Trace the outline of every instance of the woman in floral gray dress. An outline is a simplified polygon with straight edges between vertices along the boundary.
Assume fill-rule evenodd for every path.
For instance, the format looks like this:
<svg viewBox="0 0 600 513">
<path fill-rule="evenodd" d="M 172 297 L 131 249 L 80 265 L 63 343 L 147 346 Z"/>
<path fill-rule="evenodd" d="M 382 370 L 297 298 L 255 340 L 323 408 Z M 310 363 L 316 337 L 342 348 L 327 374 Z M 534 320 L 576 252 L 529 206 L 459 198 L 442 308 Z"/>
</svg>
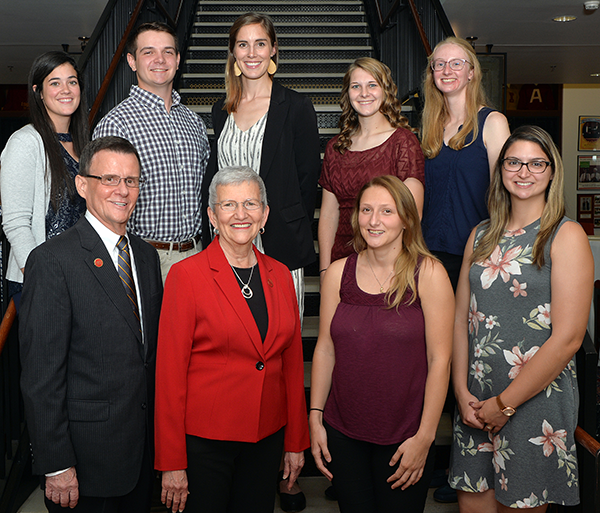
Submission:
<svg viewBox="0 0 600 513">
<path fill-rule="evenodd" d="M 593 287 L 593 260 L 588 240 L 582 228 L 564 216 L 563 167 L 559 154 L 549 135 L 537 126 L 519 127 L 503 145 L 491 182 L 488 203 L 490 218 L 474 229 L 467 244 L 456 297 L 456 313 L 453 364 L 453 381 L 457 402 L 449 482 L 458 492 L 460 512 L 506 512 L 513 508 L 525 508 L 545 512 L 549 503 L 578 504 L 579 498 L 574 432 L 577 422 L 578 394 L 574 358 L 585 333 Z"/>
</svg>

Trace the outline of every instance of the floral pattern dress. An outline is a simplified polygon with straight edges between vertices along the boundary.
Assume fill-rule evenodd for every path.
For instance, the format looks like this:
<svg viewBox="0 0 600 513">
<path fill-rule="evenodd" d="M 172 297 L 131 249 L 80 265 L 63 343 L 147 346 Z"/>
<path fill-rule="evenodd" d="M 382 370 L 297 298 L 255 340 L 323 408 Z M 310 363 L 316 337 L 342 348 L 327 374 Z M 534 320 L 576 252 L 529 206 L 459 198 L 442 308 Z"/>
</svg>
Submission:
<svg viewBox="0 0 600 513">
<path fill-rule="evenodd" d="M 479 493 L 494 488 L 496 499 L 503 505 L 516 508 L 532 508 L 548 503 L 571 505 L 579 504 L 578 475 L 574 435 L 577 422 L 578 396 L 575 363 L 573 358 L 568 365 L 547 388 L 520 406 L 514 415 L 496 435 L 464 425 L 457 411 L 454 419 L 450 477 L 450 485 L 457 490 Z M 470 269 L 469 350 L 469 366 L 468 387 L 472 394 L 482 400 L 498 395 L 510 384 L 552 333 L 550 276 L 551 272 L 550 241 L 545 248 L 545 265 L 541 270 L 532 262 L 532 249 L 541 224 L 538 220 L 525 228 L 505 233 L 499 244 L 485 262 L 473 264 Z M 475 247 L 485 231 L 486 225 L 480 225 L 476 232 Z M 570 220 L 564 217 L 559 226 Z"/>
</svg>

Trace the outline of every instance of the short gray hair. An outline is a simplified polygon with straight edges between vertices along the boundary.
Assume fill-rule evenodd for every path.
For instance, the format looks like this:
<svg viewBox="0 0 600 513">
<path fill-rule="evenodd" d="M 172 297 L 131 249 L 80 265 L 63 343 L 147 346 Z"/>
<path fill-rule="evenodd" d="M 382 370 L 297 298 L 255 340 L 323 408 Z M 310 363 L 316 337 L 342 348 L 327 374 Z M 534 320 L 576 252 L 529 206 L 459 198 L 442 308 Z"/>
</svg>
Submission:
<svg viewBox="0 0 600 513">
<path fill-rule="evenodd" d="M 266 188 L 262 179 L 254 170 L 246 166 L 230 166 L 222 169 L 215 174 L 209 186 L 209 206 L 214 211 L 218 199 L 217 194 L 217 186 L 237 185 L 244 183 L 254 183 L 258 185 L 260 193 L 260 200 L 263 204 L 263 209 L 268 205 L 267 198 Z"/>
</svg>

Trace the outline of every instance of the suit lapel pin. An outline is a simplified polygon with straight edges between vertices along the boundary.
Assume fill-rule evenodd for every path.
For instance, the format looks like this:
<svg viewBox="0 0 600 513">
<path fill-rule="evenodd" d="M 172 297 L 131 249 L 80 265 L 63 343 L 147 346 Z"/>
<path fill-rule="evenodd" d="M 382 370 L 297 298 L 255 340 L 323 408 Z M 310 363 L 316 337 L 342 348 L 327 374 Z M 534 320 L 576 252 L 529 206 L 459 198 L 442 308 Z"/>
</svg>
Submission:
<svg viewBox="0 0 600 513">
<path fill-rule="evenodd" d="M 94 265 L 99 268 L 101 268 L 103 265 L 103 260 L 99 258 L 96 258 L 94 261 Z"/>
<path fill-rule="evenodd" d="M 267 281 L 268 286 L 272 288 L 273 287 L 273 283 L 271 279 L 269 278 Z"/>
</svg>

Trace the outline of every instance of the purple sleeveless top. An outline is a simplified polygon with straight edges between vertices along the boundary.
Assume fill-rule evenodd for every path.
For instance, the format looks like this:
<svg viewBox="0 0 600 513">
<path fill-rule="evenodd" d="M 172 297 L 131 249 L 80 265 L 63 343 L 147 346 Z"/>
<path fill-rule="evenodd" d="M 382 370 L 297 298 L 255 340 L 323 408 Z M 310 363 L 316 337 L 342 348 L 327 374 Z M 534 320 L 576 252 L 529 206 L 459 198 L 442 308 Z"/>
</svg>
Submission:
<svg viewBox="0 0 600 513">
<path fill-rule="evenodd" d="M 409 306 L 401 304 L 398 310 L 386 308 L 385 294 L 368 294 L 360 289 L 356 281 L 356 266 L 358 255 L 353 253 L 347 258 L 342 277 L 340 289 L 340 302 L 333 317 L 330 330 L 335 350 L 335 365 L 333 370 L 331 391 L 325 406 L 324 419 L 327 423 L 350 438 L 382 445 L 389 445 L 402 442 L 416 433 L 419 427 L 423 406 L 427 367 L 424 318 L 419 298 Z M 413 295 L 408 291 L 405 300 Z"/>
</svg>

